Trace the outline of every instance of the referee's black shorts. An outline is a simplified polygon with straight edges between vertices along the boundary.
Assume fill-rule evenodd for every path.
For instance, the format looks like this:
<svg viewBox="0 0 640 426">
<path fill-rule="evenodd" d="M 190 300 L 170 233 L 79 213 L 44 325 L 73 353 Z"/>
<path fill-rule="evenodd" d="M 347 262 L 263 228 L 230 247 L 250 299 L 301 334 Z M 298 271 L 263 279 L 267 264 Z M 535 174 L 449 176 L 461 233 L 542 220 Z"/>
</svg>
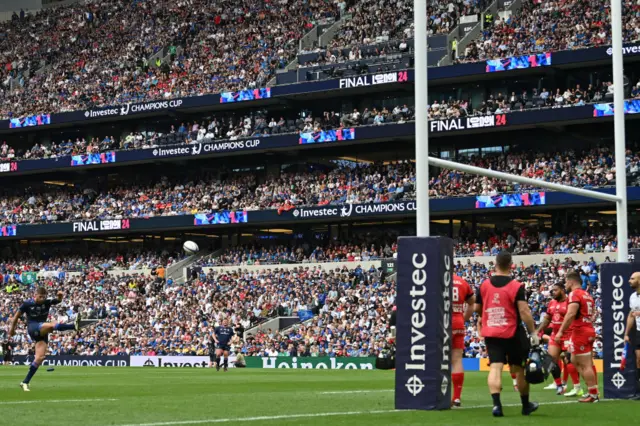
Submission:
<svg viewBox="0 0 640 426">
<path fill-rule="evenodd" d="M 489 363 L 501 363 L 516 366 L 524 366 L 528 357 L 530 349 L 530 343 L 525 331 L 519 327 L 514 337 L 507 339 L 488 337 L 484 338 L 489 358 Z"/>
</svg>

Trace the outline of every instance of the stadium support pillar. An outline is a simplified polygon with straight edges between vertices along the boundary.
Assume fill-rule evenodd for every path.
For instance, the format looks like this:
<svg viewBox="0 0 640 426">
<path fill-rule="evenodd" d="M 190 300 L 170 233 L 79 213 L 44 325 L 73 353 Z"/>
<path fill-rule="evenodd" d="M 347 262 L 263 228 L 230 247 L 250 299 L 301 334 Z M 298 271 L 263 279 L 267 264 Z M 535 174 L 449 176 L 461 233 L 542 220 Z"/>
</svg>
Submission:
<svg viewBox="0 0 640 426">
<path fill-rule="evenodd" d="M 622 2 L 613 0 L 611 5 L 612 49 L 613 82 L 614 88 L 614 127 L 616 178 L 616 195 L 620 198 L 617 204 L 617 218 L 618 262 L 627 262 L 628 250 L 627 198 L 626 166 L 625 153 L 625 127 L 623 57 L 622 22 Z"/>
<path fill-rule="evenodd" d="M 441 410 L 450 408 L 451 398 L 451 354 L 452 348 L 451 309 L 453 266 L 453 240 L 442 237 L 399 237 L 398 242 L 397 275 L 396 360 L 395 409 Z"/>
<path fill-rule="evenodd" d="M 421 237 L 430 236 L 429 187 L 428 159 L 429 151 L 428 128 L 428 66 L 427 19 L 427 9 L 426 0 L 414 0 L 414 47 L 415 53 L 414 58 L 415 80 L 415 116 L 416 176 L 416 212 L 417 236 Z"/>
</svg>

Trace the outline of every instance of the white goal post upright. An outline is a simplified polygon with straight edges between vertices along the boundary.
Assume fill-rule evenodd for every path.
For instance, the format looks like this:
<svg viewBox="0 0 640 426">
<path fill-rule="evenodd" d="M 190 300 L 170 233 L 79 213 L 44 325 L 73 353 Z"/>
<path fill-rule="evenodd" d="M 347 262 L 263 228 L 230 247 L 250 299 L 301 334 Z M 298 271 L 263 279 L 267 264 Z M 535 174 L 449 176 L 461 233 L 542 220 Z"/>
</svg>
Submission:
<svg viewBox="0 0 640 426">
<path fill-rule="evenodd" d="M 612 274 L 630 276 L 629 270 L 621 274 L 622 269 L 629 269 L 628 256 L 627 203 L 625 144 L 622 20 L 622 0 L 611 0 L 613 85 L 614 89 L 614 147 L 616 170 L 616 192 L 612 194 L 563 185 L 459 163 L 429 156 L 427 54 L 427 29 L 426 0 L 413 0 L 414 9 L 415 83 L 416 220 L 417 230 L 416 237 L 400 237 L 398 241 L 397 270 L 397 295 L 395 401 L 395 409 L 443 410 L 451 407 L 451 312 L 453 260 L 453 240 L 442 237 L 430 237 L 429 184 L 428 169 L 430 165 L 527 185 L 616 203 L 617 215 L 618 263 L 602 265 L 603 274 L 614 287 L 619 280 L 613 280 Z M 624 322 L 613 323 L 616 304 L 603 304 L 603 326 L 614 333 L 604 333 L 605 391 L 618 398 L 625 398 L 630 391 L 621 392 L 617 383 L 625 383 L 615 363 L 622 349 L 619 344 L 620 338 L 614 334 Z M 615 288 L 603 293 L 603 300 L 612 299 Z"/>
<path fill-rule="evenodd" d="M 415 118 L 416 174 L 416 219 L 417 231 L 416 236 L 425 237 L 430 235 L 429 192 L 429 178 L 427 158 L 429 154 L 428 121 L 428 74 L 427 9 L 426 0 L 414 0 L 414 61 L 415 83 L 414 95 L 415 101 Z"/>
<path fill-rule="evenodd" d="M 616 176 L 616 195 L 609 194 L 558 184 L 531 179 L 524 177 L 471 166 L 460 163 L 429 157 L 428 104 L 428 70 L 427 57 L 428 53 L 427 32 L 426 0 L 414 0 L 415 91 L 416 153 L 416 220 L 418 237 L 430 236 L 429 185 L 428 165 L 438 166 L 499 179 L 593 198 L 616 203 L 617 217 L 618 262 L 628 262 L 627 190 L 625 156 L 624 90 L 623 71 L 622 15 L 622 6 L 620 1 L 611 1 L 612 51 L 614 98 L 614 128 Z"/>
<path fill-rule="evenodd" d="M 622 24 L 622 0 L 612 0 L 611 5 L 612 51 L 613 82 L 614 88 L 614 136 L 616 175 L 616 195 L 620 198 L 617 203 L 616 219 L 618 246 L 618 262 L 628 262 L 628 238 L 627 205 L 626 157 L 625 133 L 623 55 Z"/>
</svg>

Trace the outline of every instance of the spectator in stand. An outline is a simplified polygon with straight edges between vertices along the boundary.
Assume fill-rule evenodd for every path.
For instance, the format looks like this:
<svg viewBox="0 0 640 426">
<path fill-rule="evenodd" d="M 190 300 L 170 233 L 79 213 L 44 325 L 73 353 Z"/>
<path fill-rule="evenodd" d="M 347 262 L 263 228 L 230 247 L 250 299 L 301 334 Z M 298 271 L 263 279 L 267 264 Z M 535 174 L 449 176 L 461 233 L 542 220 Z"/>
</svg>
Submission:
<svg viewBox="0 0 640 426">
<path fill-rule="evenodd" d="M 3 118 L 88 109 L 121 103 L 159 100 L 263 87 L 279 67 L 283 68 L 296 54 L 297 41 L 320 20 L 334 19 L 338 12 L 336 4 L 325 0 L 310 2 L 299 0 L 266 4 L 258 0 L 245 1 L 241 7 L 231 0 L 212 2 L 201 0 L 178 1 L 162 0 L 135 1 L 104 0 L 87 4 L 81 3 L 47 9 L 0 24 L 0 30 L 5 36 L 0 40 L 5 66 L 0 72 L 2 106 L 0 112 Z M 259 28 L 269 28 L 268 34 L 261 33 Z"/>
<path fill-rule="evenodd" d="M 521 9 L 515 15 L 508 15 L 503 18 L 497 17 L 491 26 L 485 28 L 480 39 L 467 45 L 462 61 L 475 61 L 540 53 L 611 45 L 608 8 L 600 0 L 571 0 L 562 2 L 550 0 L 523 0 Z M 625 0 L 623 16 L 623 38 L 627 41 L 637 41 L 640 33 L 640 25 L 634 12 L 638 6 L 633 1 Z"/>
<path fill-rule="evenodd" d="M 312 248 L 308 243 L 293 248 L 284 246 L 268 247 L 255 246 L 249 247 L 236 247 L 227 249 L 223 254 L 214 258 L 210 256 L 204 257 L 197 261 L 199 266 L 252 265 L 261 265 L 293 263 L 340 262 L 358 262 L 392 258 L 397 249 L 397 235 L 387 244 L 369 244 L 365 243 L 359 244 L 339 244 L 331 242 L 325 246 L 319 246 Z M 380 241 L 385 239 L 376 236 L 367 239 Z"/>
<path fill-rule="evenodd" d="M 278 176 L 234 173 L 222 180 L 217 176 L 199 175 L 176 178 L 135 177 L 136 186 L 128 185 L 97 192 L 87 188 L 81 190 L 72 188 L 39 191 L 35 189 L 6 189 L 4 197 L 0 198 L 0 221 L 11 224 L 45 223 L 97 219 L 116 219 L 193 214 L 224 210 L 255 210 L 274 209 L 281 213 L 302 206 L 381 203 L 414 198 L 415 167 L 410 161 L 387 164 L 340 165 L 332 168 L 306 168 L 310 171 L 283 172 Z M 615 166 L 609 148 L 595 148 L 581 153 L 568 149 L 561 153 L 518 152 L 480 157 L 462 157 L 457 160 L 480 167 L 509 172 L 537 179 L 588 188 L 612 186 L 615 176 Z M 443 169 L 431 174 L 430 195 L 435 198 L 480 195 L 488 196 L 536 189 L 493 179 L 471 175 L 456 171 Z M 627 161 L 630 180 L 638 177 L 637 169 L 640 157 L 635 151 L 627 150 Z M 607 243 L 604 249 L 611 251 L 616 248 Z"/>
</svg>

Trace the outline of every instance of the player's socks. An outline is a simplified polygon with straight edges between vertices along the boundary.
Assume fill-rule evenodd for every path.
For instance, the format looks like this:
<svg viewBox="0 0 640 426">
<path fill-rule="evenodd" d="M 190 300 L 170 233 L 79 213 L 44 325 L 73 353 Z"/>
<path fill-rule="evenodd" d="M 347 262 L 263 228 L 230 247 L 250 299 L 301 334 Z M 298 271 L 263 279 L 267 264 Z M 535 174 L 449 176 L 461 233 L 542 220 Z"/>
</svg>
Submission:
<svg viewBox="0 0 640 426">
<path fill-rule="evenodd" d="M 31 380 L 36 373 L 39 367 L 39 363 L 38 365 L 35 361 L 30 365 L 29 371 L 22 383 L 27 384 L 29 384 Z"/>
<path fill-rule="evenodd" d="M 64 331 L 75 330 L 75 324 L 70 324 L 58 323 L 54 325 L 54 330 L 59 331 Z"/>
<path fill-rule="evenodd" d="M 566 369 L 571 377 L 571 379 L 575 387 L 581 388 L 580 383 L 580 377 L 578 372 L 574 365 L 572 363 L 566 365 Z"/>
<path fill-rule="evenodd" d="M 562 372 L 562 380 L 564 384 L 568 383 L 570 368 L 573 365 L 571 364 L 566 364 L 563 369 Z"/>
<path fill-rule="evenodd" d="M 453 400 L 460 400 L 464 381 L 464 373 L 453 373 L 452 376 L 453 386 L 454 396 Z"/>
<path fill-rule="evenodd" d="M 221 357 L 217 357 L 216 360 L 216 367 L 218 371 L 220 370 L 221 366 Z"/>
<path fill-rule="evenodd" d="M 492 394 L 491 394 L 493 402 L 493 407 L 492 412 L 494 417 L 503 417 L 502 406 L 500 397 L 500 393 L 494 393 Z"/>
<path fill-rule="evenodd" d="M 560 372 L 564 374 L 565 367 L 563 361 L 560 359 L 557 364 L 558 368 L 559 368 Z M 566 385 L 566 380 L 562 374 L 562 378 L 561 383 L 562 385 Z"/>
<path fill-rule="evenodd" d="M 228 368 L 228 358 L 229 357 L 225 356 L 223 363 L 224 370 L 226 371 Z"/>
<path fill-rule="evenodd" d="M 517 382 L 516 375 L 515 374 L 511 373 L 511 376 L 513 383 L 514 388 L 517 392 L 518 390 L 517 386 Z"/>
</svg>

